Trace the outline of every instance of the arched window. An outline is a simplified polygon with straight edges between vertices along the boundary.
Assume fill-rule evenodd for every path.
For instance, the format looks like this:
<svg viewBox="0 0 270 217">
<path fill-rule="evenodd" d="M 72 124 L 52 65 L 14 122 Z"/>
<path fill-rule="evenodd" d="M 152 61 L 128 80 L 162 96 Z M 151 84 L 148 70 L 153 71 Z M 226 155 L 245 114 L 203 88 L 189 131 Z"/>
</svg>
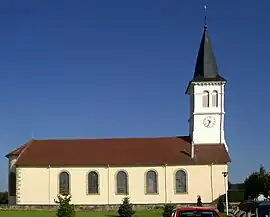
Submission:
<svg viewBox="0 0 270 217">
<path fill-rule="evenodd" d="M 187 191 L 187 177 L 186 172 L 182 170 L 178 170 L 175 175 L 175 185 L 176 193 L 186 193 Z"/>
<path fill-rule="evenodd" d="M 116 180 L 117 184 L 117 194 L 123 194 L 127 195 L 128 193 L 128 178 L 127 173 L 123 171 L 119 171 L 117 174 Z"/>
<path fill-rule="evenodd" d="M 158 193 L 157 180 L 157 173 L 155 171 L 151 170 L 146 173 L 146 194 L 151 194 Z"/>
<path fill-rule="evenodd" d="M 69 195 L 70 193 L 70 178 L 68 172 L 61 172 L 59 176 L 59 193 L 63 195 Z"/>
<path fill-rule="evenodd" d="M 209 92 L 208 91 L 204 91 L 203 94 L 202 99 L 202 103 L 203 107 L 209 107 Z"/>
<path fill-rule="evenodd" d="M 218 107 L 218 93 L 215 89 L 212 93 L 212 106 L 214 107 Z"/>
<path fill-rule="evenodd" d="M 94 171 L 92 171 L 88 173 L 88 194 L 98 194 L 99 192 L 99 180 L 98 173 Z"/>
<path fill-rule="evenodd" d="M 16 173 L 14 172 L 10 172 L 9 177 L 9 196 L 16 196 Z"/>
</svg>

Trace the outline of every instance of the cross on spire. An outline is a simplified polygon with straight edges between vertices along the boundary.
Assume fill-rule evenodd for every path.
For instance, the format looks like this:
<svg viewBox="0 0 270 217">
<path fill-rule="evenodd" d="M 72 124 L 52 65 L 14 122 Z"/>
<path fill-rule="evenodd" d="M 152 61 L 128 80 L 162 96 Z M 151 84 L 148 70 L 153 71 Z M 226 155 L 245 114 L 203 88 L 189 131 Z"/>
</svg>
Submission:
<svg viewBox="0 0 270 217">
<path fill-rule="evenodd" d="M 204 10 L 205 14 L 204 19 L 204 28 L 207 28 L 207 13 L 206 15 L 207 9 L 207 5 L 204 5 Z"/>
</svg>

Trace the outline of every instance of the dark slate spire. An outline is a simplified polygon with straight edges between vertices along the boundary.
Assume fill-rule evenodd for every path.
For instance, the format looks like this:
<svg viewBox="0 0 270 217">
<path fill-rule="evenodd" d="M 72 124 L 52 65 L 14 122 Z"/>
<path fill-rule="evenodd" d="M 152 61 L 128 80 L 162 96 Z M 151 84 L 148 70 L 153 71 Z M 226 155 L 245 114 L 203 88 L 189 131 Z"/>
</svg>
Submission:
<svg viewBox="0 0 270 217">
<path fill-rule="evenodd" d="M 191 82 L 193 81 L 197 82 L 204 81 L 226 81 L 223 77 L 219 75 L 217 66 L 216 59 L 213 52 L 210 39 L 209 36 L 207 25 L 205 23 L 203 35 L 201 40 L 200 47 L 198 53 L 196 65 L 193 78 Z"/>
</svg>

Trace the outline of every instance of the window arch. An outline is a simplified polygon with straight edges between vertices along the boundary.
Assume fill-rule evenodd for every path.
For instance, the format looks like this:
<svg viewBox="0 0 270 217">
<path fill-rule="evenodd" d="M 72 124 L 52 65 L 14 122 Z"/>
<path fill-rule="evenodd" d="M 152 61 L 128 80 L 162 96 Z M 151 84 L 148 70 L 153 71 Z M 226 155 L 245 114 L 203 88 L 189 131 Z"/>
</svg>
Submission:
<svg viewBox="0 0 270 217">
<path fill-rule="evenodd" d="M 92 171 L 88 173 L 88 194 L 98 194 L 99 192 L 99 176 L 97 172 L 93 171 Z"/>
<path fill-rule="evenodd" d="M 187 191 L 187 176 L 186 172 L 182 170 L 178 170 L 175 174 L 175 185 L 176 193 L 186 193 Z"/>
<path fill-rule="evenodd" d="M 59 176 L 59 193 L 63 195 L 69 195 L 70 193 L 70 176 L 68 172 L 64 171 L 60 173 Z"/>
<path fill-rule="evenodd" d="M 209 107 L 209 92 L 207 91 L 203 91 L 202 102 L 203 107 Z"/>
<path fill-rule="evenodd" d="M 117 189 L 116 193 L 119 194 L 126 194 L 127 196 L 128 192 L 128 177 L 126 172 L 124 171 L 119 171 L 117 174 L 116 179 Z"/>
<path fill-rule="evenodd" d="M 212 93 L 212 106 L 214 107 L 218 107 L 218 93 L 215 89 Z"/>
<path fill-rule="evenodd" d="M 146 173 L 146 194 L 153 194 L 158 193 L 158 179 L 156 171 L 152 170 L 151 170 Z"/>
</svg>

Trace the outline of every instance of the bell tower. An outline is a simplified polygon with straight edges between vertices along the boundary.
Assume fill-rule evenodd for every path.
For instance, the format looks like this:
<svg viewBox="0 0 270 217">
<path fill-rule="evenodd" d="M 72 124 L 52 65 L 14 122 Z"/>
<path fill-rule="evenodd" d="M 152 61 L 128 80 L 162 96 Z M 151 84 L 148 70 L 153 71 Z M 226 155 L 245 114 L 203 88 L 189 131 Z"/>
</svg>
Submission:
<svg viewBox="0 0 270 217">
<path fill-rule="evenodd" d="M 189 134 L 192 140 L 192 143 L 196 145 L 203 144 L 225 144 L 226 148 L 227 148 L 224 135 L 224 117 L 225 113 L 224 108 L 224 93 L 226 81 L 219 73 L 216 61 L 212 48 L 207 25 L 205 25 L 199 49 L 193 78 L 189 83 L 186 92 L 190 97 L 190 106 L 189 129 Z"/>
</svg>

